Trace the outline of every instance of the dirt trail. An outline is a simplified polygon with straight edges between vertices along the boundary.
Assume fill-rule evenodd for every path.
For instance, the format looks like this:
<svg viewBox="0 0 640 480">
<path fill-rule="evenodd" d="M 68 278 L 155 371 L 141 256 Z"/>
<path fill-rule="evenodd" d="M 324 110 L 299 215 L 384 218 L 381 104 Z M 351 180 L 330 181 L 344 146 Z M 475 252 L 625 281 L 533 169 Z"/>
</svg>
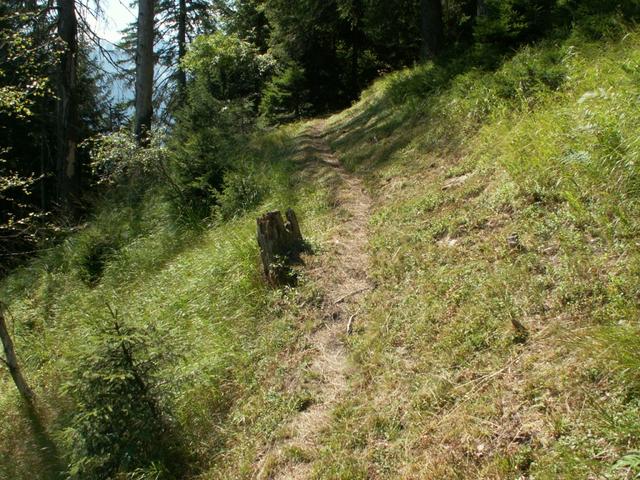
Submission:
<svg viewBox="0 0 640 480">
<path fill-rule="evenodd" d="M 324 122 L 315 122 L 300 140 L 300 160 L 307 162 L 314 178 L 320 181 L 331 180 L 333 187 L 333 200 L 339 220 L 322 252 L 309 258 L 305 272 L 323 293 L 323 301 L 317 313 L 323 319 L 322 324 L 307 339 L 308 348 L 313 351 L 313 360 L 309 369 L 314 382 L 313 391 L 317 393 L 312 404 L 305 410 L 295 415 L 287 427 L 289 433 L 287 438 L 273 445 L 261 461 L 257 474 L 258 479 L 302 480 L 310 477 L 311 469 L 309 460 L 292 458 L 286 453 L 293 449 L 305 452 L 314 458 L 321 447 L 320 440 L 321 433 L 330 421 L 333 408 L 346 392 L 350 367 L 344 341 L 348 327 L 357 324 L 359 307 L 363 296 L 373 287 L 368 277 L 367 231 L 371 202 L 361 180 L 344 169 L 326 141 Z"/>
</svg>

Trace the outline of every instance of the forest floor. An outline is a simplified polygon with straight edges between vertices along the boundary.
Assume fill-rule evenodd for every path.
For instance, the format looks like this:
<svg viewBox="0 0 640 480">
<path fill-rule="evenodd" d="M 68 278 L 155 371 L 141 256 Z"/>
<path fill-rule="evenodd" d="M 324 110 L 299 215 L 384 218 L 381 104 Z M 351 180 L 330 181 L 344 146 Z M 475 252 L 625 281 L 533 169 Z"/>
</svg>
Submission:
<svg viewBox="0 0 640 480">
<path fill-rule="evenodd" d="M 321 322 L 307 337 L 304 348 L 312 354 L 307 376 L 311 379 L 309 389 L 315 392 L 313 402 L 291 418 L 287 427 L 288 435 L 272 445 L 260 464 L 258 478 L 281 479 L 304 479 L 312 477 L 311 464 L 306 461 L 306 455 L 295 456 L 287 453 L 295 450 L 315 456 L 321 446 L 320 441 L 322 431 L 329 426 L 333 409 L 348 391 L 349 361 L 344 339 L 349 334 L 358 318 L 360 304 L 364 295 L 374 287 L 368 276 L 369 262 L 367 249 L 368 237 L 368 224 L 371 207 L 371 200 L 361 179 L 347 171 L 329 146 L 325 132 L 326 126 L 324 121 L 316 121 L 300 137 L 297 156 L 299 161 L 305 162 L 305 169 L 314 182 L 331 182 L 331 198 L 339 219 L 322 251 L 305 258 L 305 274 L 319 289 L 322 301 L 317 305 L 308 308 L 317 310 L 304 315 L 320 318 Z"/>
</svg>

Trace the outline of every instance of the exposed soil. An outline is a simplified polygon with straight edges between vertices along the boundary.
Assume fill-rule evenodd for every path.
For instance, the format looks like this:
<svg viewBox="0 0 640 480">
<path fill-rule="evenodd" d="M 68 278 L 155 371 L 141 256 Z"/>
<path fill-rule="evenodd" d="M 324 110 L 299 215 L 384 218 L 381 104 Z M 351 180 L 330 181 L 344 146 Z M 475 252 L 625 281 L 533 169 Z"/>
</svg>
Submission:
<svg viewBox="0 0 640 480">
<path fill-rule="evenodd" d="M 325 137 L 325 122 L 315 122 L 300 139 L 300 160 L 305 162 L 312 171 L 311 175 L 317 180 L 331 182 L 338 223 L 331 233 L 329 241 L 319 253 L 307 259 L 306 275 L 321 291 L 323 300 L 314 316 L 322 318 L 322 323 L 307 339 L 307 350 L 311 350 L 313 359 L 309 369 L 313 382 L 312 389 L 315 393 L 313 403 L 292 418 L 286 428 L 288 434 L 286 438 L 273 445 L 261 459 L 257 474 L 258 479 L 308 479 L 311 474 L 311 465 L 305 455 L 315 457 L 321 448 L 321 434 L 329 423 L 333 409 L 347 391 L 350 366 L 344 340 L 351 330 L 357 326 L 359 307 L 363 297 L 373 286 L 368 278 L 367 227 L 372 202 L 360 179 L 346 170 L 332 151 Z M 286 454 L 292 450 L 303 452 L 302 458 Z"/>
</svg>

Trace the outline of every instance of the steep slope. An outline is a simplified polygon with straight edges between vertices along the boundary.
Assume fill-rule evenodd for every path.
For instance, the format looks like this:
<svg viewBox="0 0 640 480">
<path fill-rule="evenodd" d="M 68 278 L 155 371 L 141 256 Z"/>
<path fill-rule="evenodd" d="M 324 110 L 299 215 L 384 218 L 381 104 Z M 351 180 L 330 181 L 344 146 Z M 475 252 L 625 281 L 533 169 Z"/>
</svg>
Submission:
<svg viewBox="0 0 640 480">
<path fill-rule="evenodd" d="M 152 190 L 135 210 L 126 205 L 107 205 L 84 230 L 3 281 L 0 292 L 26 377 L 36 391 L 45 436 L 57 444 L 62 463 L 94 461 L 77 436 L 75 393 L 86 377 L 88 362 L 94 361 L 111 340 L 103 334 L 114 322 L 110 311 L 117 312 L 118 324 L 136 329 L 147 347 L 140 351 L 138 360 L 154 371 L 149 379 L 164 415 L 181 428 L 174 434 L 186 453 L 189 469 L 185 475 L 208 469 L 226 453 L 236 451 L 230 447 L 232 439 L 242 438 L 248 419 L 255 418 L 247 434 L 258 442 L 289 415 L 306 396 L 302 391 L 274 394 L 273 386 L 287 377 L 279 362 L 313 327 L 299 323 L 298 307 L 315 297 L 311 288 L 277 292 L 266 287 L 260 275 L 255 230 L 256 211 L 194 232 L 172 222 L 167 205 Z M 299 213 L 306 238 L 313 244 L 322 244 L 334 221 L 329 214 L 331 179 L 326 184 L 307 181 L 307 173 L 297 160 L 299 125 L 258 136 L 241 151 L 255 163 L 254 177 L 268 194 L 259 211 L 292 207 Z M 57 478 L 38 440 L 37 428 L 24 413 L 8 374 L 1 369 L 0 410 L 7 414 L 0 428 L 0 478 Z M 240 447 L 252 463 L 259 443 L 242 440 Z M 100 271 L 96 267 L 97 252 L 109 252 Z M 153 465 L 149 472 L 138 471 L 139 478 L 156 477 Z M 120 417 L 127 413 L 115 410 Z"/>
<path fill-rule="evenodd" d="M 369 276 L 376 288 L 356 299 L 358 315 L 352 336 L 345 337 L 349 368 L 345 387 L 341 379 L 338 398 L 325 403 L 322 395 L 314 397 L 324 409 L 330 406 L 330 423 L 313 428 L 313 441 L 305 444 L 297 431 L 287 428 L 301 420 L 297 413 L 274 434 L 279 450 L 269 469 L 259 455 L 253 473 L 265 478 L 624 478 L 634 471 L 638 442 L 637 360 L 638 266 L 637 109 L 638 33 L 623 30 L 606 41 L 577 30 L 570 37 L 525 48 L 495 67 L 458 64 L 429 65 L 391 75 L 373 87 L 354 108 L 326 120 L 324 133 L 341 164 L 364 181 L 372 200 L 368 230 Z M 305 363 L 288 364 L 295 373 Z M 320 281 L 310 275 L 310 285 Z"/>
<path fill-rule="evenodd" d="M 594 41 L 578 30 L 570 38 L 523 49 L 496 70 L 432 65 L 392 75 L 366 94 L 360 104 L 329 121 L 332 146 L 345 165 L 366 180 L 373 199 L 370 239 L 371 275 L 378 288 L 367 297 L 360 320 L 362 328 L 349 344 L 355 371 L 345 400 L 335 408 L 332 425 L 325 433 L 321 455 L 312 467 L 317 478 L 627 478 L 637 457 L 639 417 L 637 390 L 638 334 L 638 199 L 638 69 L 640 54 L 637 32 L 623 32 L 608 41 Z"/>
<path fill-rule="evenodd" d="M 46 433 L 66 460 L 78 461 L 74 392 L 64 386 L 82 379 L 83 362 L 96 356 L 100 326 L 110 323 L 108 305 L 118 310 L 123 321 L 151 336 L 158 401 L 177 429 L 189 463 L 182 476 L 205 479 L 628 478 L 637 473 L 640 444 L 639 314 L 640 150 L 637 127 L 640 123 L 640 33 L 618 23 L 605 36 L 577 28 L 570 36 L 539 43 L 499 59 L 484 51 L 392 74 L 379 81 L 350 109 L 332 117 L 257 135 L 246 151 L 269 194 L 259 207 L 201 232 L 177 233 L 161 203 L 151 195 L 141 212 L 107 211 L 63 246 L 3 282 L 0 291 L 9 308 L 18 350 L 38 397 Z M 305 257 L 295 286 L 270 291 L 261 281 L 253 225 L 259 211 L 295 207 L 314 253 Z M 32 424 L 22 413 L 8 375 L 1 375 L 0 409 L 9 413 L 0 428 L 0 478 L 45 478 L 47 470 Z M 89 282 L 82 276 L 89 247 L 116 236 L 121 245 L 108 257 L 98 279 Z M 151 467 L 135 478 L 158 478 Z"/>
</svg>

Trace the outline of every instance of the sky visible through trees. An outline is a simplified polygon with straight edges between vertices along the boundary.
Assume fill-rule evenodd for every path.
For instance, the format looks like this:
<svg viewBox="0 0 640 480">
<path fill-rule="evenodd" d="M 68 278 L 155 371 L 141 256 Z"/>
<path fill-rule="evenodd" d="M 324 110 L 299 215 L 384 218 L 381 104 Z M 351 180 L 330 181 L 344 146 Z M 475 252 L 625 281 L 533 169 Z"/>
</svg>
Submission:
<svg viewBox="0 0 640 480">
<path fill-rule="evenodd" d="M 120 0 L 101 0 L 101 6 L 104 12 L 104 18 L 100 18 L 90 17 L 90 21 L 97 34 L 102 38 L 107 41 L 114 44 L 121 40 L 122 36 L 121 31 L 130 23 L 134 20 L 136 14 L 135 10 L 128 7 L 124 1 Z"/>
</svg>

